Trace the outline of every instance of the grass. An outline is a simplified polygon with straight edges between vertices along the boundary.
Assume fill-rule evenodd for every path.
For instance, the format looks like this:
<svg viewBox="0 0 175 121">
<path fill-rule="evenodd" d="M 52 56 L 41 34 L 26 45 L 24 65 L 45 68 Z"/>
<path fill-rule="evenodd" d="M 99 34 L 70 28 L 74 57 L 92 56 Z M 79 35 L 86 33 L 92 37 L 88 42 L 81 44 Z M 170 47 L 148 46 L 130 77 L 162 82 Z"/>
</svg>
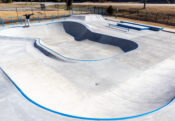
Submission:
<svg viewBox="0 0 175 121">
<path fill-rule="evenodd" d="M 22 16 L 25 14 L 31 14 L 32 12 L 33 11 L 26 12 L 28 11 L 22 11 L 18 12 L 18 15 L 17 12 L 13 11 L 1 11 L 0 14 L 1 19 L 2 18 L 7 17 Z M 62 14 L 68 12 L 67 10 L 61 10 L 57 11 L 35 11 L 33 12 L 35 16 L 36 15 L 45 15 L 58 14 Z"/>
<path fill-rule="evenodd" d="M 17 7 L 31 7 L 41 5 L 38 3 L 27 3 L 21 4 L 7 3 L 0 3 L 0 7 L 8 7 L 12 8 Z"/>
<path fill-rule="evenodd" d="M 155 13 L 170 14 L 171 14 L 175 15 L 175 7 L 169 6 L 147 6 L 147 8 L 145 9 L 143 9 L 143 6 L 133 6 L 135 5 L 131 6 L 127 5 L 128 6 L 121 5 L 123 6 L 117 5 L 113 5 L 113 8 L 119 8 L 119 10 L 123 11 L 123 10 L 138 11 L 146 12 Z M 75 5 L 72 7 L 77 8 L 77 7 L 84 8 L 92 8 L 96 6 L 97 7 L 104 8 L 110 7 L 106 5 L 95 5 L 95 6 L 93 5 Z"/>
</svg>

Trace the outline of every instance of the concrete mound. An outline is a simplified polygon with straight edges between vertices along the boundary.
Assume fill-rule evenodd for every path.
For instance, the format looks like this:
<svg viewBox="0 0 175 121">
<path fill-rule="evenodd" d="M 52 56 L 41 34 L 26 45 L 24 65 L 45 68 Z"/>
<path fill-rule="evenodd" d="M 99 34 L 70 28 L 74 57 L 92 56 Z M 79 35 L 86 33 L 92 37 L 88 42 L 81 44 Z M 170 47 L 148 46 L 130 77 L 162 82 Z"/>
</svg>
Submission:
<svg viewBox="0 0 175 121">
<path fill-rule="evenodd" d="M 70 16 L 70 19 L 72 19 L 84 21 L 90 22 L 93 21 L 105 22 L 105 18 L 104 20 L 103 16 L 96 14 L 87 14 L 89 15 L 85 14 L 84 15 L 82 14 L 80 15 L 74 15 Z"/>
</svg>

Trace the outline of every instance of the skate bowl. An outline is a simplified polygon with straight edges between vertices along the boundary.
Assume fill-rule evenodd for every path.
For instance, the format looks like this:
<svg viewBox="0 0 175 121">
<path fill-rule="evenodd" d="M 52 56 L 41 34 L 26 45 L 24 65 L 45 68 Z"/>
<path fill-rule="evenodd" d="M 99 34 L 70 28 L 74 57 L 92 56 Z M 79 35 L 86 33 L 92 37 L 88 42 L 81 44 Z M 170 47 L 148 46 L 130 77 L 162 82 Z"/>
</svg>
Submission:
<svg viewBox="0 0 175 121">
<path fill-rule="evenodd" d="M 13 36 L 12 32 L 16 34 L 13 34 L 18 37 L 27 37 L 40 38 L 41 43 L 40 41 L 34 46 L 36 47 L 44 52 L 43 50 L 45 49 L 49 49 L 49 48 L 53 50 L 63 57 L 67 59 L 78 60 L 103 60 L 109 58 L 118 56 L 136 49 L 138 48 L 138 44 L 136 42 L 114 36 L 107 35 L 91 31 L 88 27 L 80 22 L 70 21 L 61 21 L 63 22 L 58 22 L 44 25 L 34 26 L 27 28 L 28 29 L 21 27 L 8 29 L 1 32 L 8 36 L 10 35 Z M 50 40 L 54 40 L 55 41 L 50 41 Z"/>
</svg>

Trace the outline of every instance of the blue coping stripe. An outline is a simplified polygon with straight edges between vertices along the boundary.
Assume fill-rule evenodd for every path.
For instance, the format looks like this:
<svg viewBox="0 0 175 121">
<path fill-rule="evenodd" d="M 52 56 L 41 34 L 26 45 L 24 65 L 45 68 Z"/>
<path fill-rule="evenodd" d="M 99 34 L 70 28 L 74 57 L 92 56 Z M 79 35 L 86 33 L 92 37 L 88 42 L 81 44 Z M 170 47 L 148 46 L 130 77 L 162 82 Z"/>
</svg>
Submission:
<svg viewBox="0 0 175 121">
<path fill-rule="evenodd" d="M 160 110 L 163 108 L 164 108 L 175 101 L 175 98 L 173 98 L 170 102 L 166 104 L 161 107 L 151 111 L 137 115 L 130 116 L 117 118 L 94 118 L 84 117 L 72 115 L 64 113 L 54 110 L 53 110 L 42 105 L 41 105 L 30 98 L 24 93 L 20 87 L 16 84 L 14 80 L 13 81 L 11 77 L 10 79 L 10 76 L 4 71 L 2 67 L 0 67 L 0 69 L 3 73 L 13 84 L 19 91 L 24 97 L 32 103 L 41 108 L 53 113 L 58 114 L 62 116 L 64 116 L 72 118 L 87 120 L 96 120 L 100 121 L 109 120 L 125 120 L 130 119 L 137 118 L 151 114 Z M 37 41 L 43 46 L 48 49 L 57 54 L 60 56 L 64 57 L 64 58 L 76 61 L 85 61 L 83 60 L 81 60 L 73 59 L 65 57 L 62 55 L 58 53 L 57 53 L 51 49 L 45 46 L 40 43 L 40 39 L 34 39 Z M 14 38 L 20 38 L 33 39 L 35 38 L 23 37 L 11 37 Z M 53 24 L 51 23 L 47 23 L 49 24 L 42 24 L 44 25 Z M 18 28 L 19 26 L 15 27 L 11 27 L 14 28 Z M 85 60 L 87 61 L 92 61 L 90 60 Z M 59 22 L 55 22 L 53 23 L 58 23 Z M 9 29 L 11 28 L 7 28 L 5 29 Z"/>
<path fill-rule="evenodd" d="M 140 24 L 132 22 L 124 21 L 120 21 L 120 23 L 126 23 L 136 25 L 147 27 L 151 30 L 156 31 L 163 30 L 165 28 L 153 26 L 142 24 Z"/>
</svg>

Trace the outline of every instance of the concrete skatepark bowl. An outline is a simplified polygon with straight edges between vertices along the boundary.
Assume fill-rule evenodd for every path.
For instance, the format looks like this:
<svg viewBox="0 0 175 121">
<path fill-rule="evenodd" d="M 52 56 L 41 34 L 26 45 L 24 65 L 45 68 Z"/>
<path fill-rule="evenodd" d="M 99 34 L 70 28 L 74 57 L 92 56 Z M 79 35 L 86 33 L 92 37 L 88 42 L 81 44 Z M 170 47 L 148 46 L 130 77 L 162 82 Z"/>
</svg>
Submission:
<svg viewBox="0 0 175 121">
<path fill-rule="evenodd" d="M 26 98 L 31 102 L 39 107 L 48 111 L 68 117 L 72 117 L 67 120 L 118 120 L 133 119 L 134 121 L 145 120 L 147 119 L 147 115 L 150 114 L 152 119 L 158 115 L 160 115 L 163 108 L 170 106 L 169 114 L 173 114 L 174 97 L 175 87 L 174 79 L 175 65 L 174 63 L 175 57 L 172 52 L 175 52 L 175 45 L 173 44 L 174 34 L 161 31 L 159 32 L 153 32 L 148 30 L 144 31 L 131 31 L 131 33 L 126 33 L 110 29 L 102 25 L 93 26 L 95 22 L 91 23 L 84 21 L 70 20 L 46 24 L 34 24 L 28 28 L 24 28 L 21 26 L 17 26 L 1 30 L 0 33 L 0 58 L 1 74 L 6 77 L 1 76 L 0 80 L 10 80 L 22 94 Z M 4 89 L 3 99 L 9 98 Z M 33 109 L 30 105 L 29 108 L 23 112 L 29 112 Z M 171 38 L 161 40 L 166 34 Z M 42 115 L 40 110 L 40 116 L 44 117 L 49 114 Z M 155 38 L 158 33 L 160 38 Z M 29 107 L 24 102 L 23 106 Z M 144 117 L 145 115 L 146 119 L 138 119 Z M 60 119 L 58 116 L 55 120 Z M 22 100 L 19 96 L 18 100 Z M 19 113 L 21 111 L 15 111 Z"/>
</svg>

